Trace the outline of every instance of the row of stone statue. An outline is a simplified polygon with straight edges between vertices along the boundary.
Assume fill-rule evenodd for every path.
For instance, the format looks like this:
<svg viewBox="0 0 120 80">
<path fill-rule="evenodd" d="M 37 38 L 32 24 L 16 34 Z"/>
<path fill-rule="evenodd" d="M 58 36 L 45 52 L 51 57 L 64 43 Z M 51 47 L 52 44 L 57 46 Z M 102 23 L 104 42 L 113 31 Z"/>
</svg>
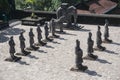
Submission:
<svg viewBox="0 0 120 80">
<path fill-rule="evenodd" d="M 21 53 L 17 53 L 17 55 L 21 55 L 25 56 L 31 53 L 32 52 L 27 51 L 30 50 L 36 50 L 40 48 L 37 46 L 41 45 L 43 46 L 47 44 L 46 41 L 52 41 L 53 39 L 52 40 L 49 36 L 48 38 L 49 34 L 49 30 L 48 25 L 46 22 L 44 26 L 45 34 L 45 39 L 44 41 L 40 40 L 42 39 L 42 31 L 39 25 L 38 25 L 37 29 L 37 33 L 38 43 L 36 44 L 34 44 L 34 38 L 33 29 L 31 28 L 30 27 L 29 38 L 30 47 L 28 48 L 26 48 L 27 49 L 26 51 L 25 49 L 26 46 L 25 45 L 25 39 L 23 35 L 24 32 L 21 32 L 19 37 L 20 43 Z M 87 50 L 88 54 L 85 58 L 84 56 L 84 59 L 96 60 L 97 58 L 97 56 L 92 54 L 94 51 L 95 50 L 101 50 L 101 51 L 105 50 L 105 47 L 102 47 L 102 42 L 106 42 L 110 43 L 113 41 L 108 39 L 109 35 L 109 30 L 108 25 L 109 23 L 106 19 L 105 22 L 105 28 L 104 37 L 104 41 L 102 41 L 101 35 L 102 35 L 100 30 L 100 26 L 98 26 L 98 30 L 96 36 L 97 36 L 96 40 L 97 46 L 94 50 L 93 48 L 94 42 L 91 37 L 92 37 L 92 33 L 90 32 L 89 31 L 88 43 L 87 41 L 88 46 Z M 78 69 L 79 70 L 83 70 L 83 71 L 87 69 L 86 65 L 84 69 L 84 65 L 83 67 L 80 68 L 80 66 L 82 66 L 82 61 L 83 63 L 82 57 L 83 53 L 82 50 L 79 45 L 80 45 L 80 41 L 78 40 L 76 40 L 76 46 L 75 50 L 76 56 L 76 66 Z M 15 43 L 13 39 L 13 36 L 12 36 L 9 41 L 10 50 L 9 51 L 11 57 L 6 59 L 6 61 L 17 61 L 21 59 L 21 57 L 19 57 L 15 56 Z M 59 38 L 59 36 L 55 34 L 56 30 L 54 25 L 53 27 L 53 23 L 52 26 L 50 23 L 49 28 L 50 26 L 52 34 L 52 38 Z M 61 33 L 65 32 L 60 30 L 60 33 L 63 32 Z M 70 70 L 74 70 L 73 68 Z"/>
<path fill-rule="evenodd" d="M 45 46 L 47 43 L 47 41 L 52 41 L 54 37 L 55 38 L 59 38 L 59 36 L 55 34 L 55 26 L 54 28 L 51 24 L 51 28 L 52 36 L 49 36 L 49 30 L 48 23 L 45 23 L 44 27 L 45 33 L 45 40 L 42 41 L 42 31 L 39 24 L 38 24 L 37 28 L 36 32 L 37 30 L 37 35 L 38 43 L 35 44 L 34 41 L 34 36 L 35 36 L 33 32 L 33 28 L 30 28 L 29 37 L 29 41 L 30 47 L 26 48 L 26 51 L 25 49 L 26 45 L 25 47 L 25 39 L 23 33 L 25 32 L 21 32 L 19 38 L 20 43 L 21 53 L 17 53 L 17 55 L 21 55 L 25 56 L 31 53 L 32 52 L 27 51 L 30 50 L 37 50 L 40 48 L 37 46 Z M 17 61 L 21 59 L 20 57 L 15 56 L 15 51 L 16 53 L 15 48 L 15 43 L 13 37 L 14 36 L 11 36 L 9 41 L 9 45 L 10 47 L 9 52 L 11 57 L 4 60 L 9 61 Z"/>
<path fill-rule="evenodd" d="M 83 60 L 83 59 L 94 60 L 95 60 L 99 57 L 98 56 L 93 54 L 94 50 L 97 50 L 104 51 L 106 48 L 101 45 L 103 43 L 101 42 L 106 43 L 112 43 L 112 39 L 111 41 L 108 37 L 109 37 L 109 32 L 108 23 L 109 25 L 108 20 L 105 20 L 105 27 L 104 38 L 103 42 L 101 36 L 102 34 L 100 30 L 101 29 L 99 25 L 98 28 L 98 30 L 96 34 L 97 37 L 95 38 L 97 39 L 96 42 L 97 45 L 96 48 L 93 48 L 94 42 L 92 39 L 92 34 L 93 33 L 89 32 L 89 36 L 87 40 L 88 47 L 87 48 L 87 53 L 88 53 L 84 58 L 83 56 L 83 52 L 81 48 L 80 47 L 80 41 L 78 40 L 76 40 L 75 55 L 76 53 L 76 67 L 72 67 L 71 70 L 72 71 L 86 71 L 84 70 L 88 69 L 88 67 L 83 65 L 82 66 Z"/>
</svg>

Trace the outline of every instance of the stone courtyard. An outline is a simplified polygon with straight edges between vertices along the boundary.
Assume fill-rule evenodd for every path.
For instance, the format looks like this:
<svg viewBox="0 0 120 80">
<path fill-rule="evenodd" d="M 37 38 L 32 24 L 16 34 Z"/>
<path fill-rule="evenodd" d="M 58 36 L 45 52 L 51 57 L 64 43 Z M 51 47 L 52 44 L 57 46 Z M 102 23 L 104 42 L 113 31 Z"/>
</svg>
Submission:
<svg viewBox="0 0 120 80">
<path fill-rule="evenodd" d="M 22 57 L 21 61 L 15 62 L 8 62 L 4 61 L 6 58 L 10 56 L 9 51 L 9 47 L 8 43 L 9 39 L 10 36 L 14 36 L 14 39 L 16 44 L 15 49 L 16 47 L 16 52 L 20 52 L 19 36 L 20 32 L 25 31 L 24 35 L 26 40 L 26 45 L 28 48 L 29 44 L 29 38 L 28 33 L 31 27 L 32 28 L 33 28 L 35 36 L 35 42 L 37 42 L 37 35 L 36 28 L 38 27 L 28 26 L 24 26 L 20 24 L 11 27 L 1 31 L 0 34 L 0 80 L 120 80 L 120 32 L 120 28 L 116 26 L 109 26 L 109 30 L 110 36 L 109 38 L 113 40 L 113 43 L 109 44 L 104 44 L 102 45 L 106 47 L 106 50 L 104 51 L 94 51 L 94 53 L 92 54 L 98 55 L 98 59 L 96 61 L 84 60 L 83 64 L 88 66 L 88 70 L 87 70 L 84 72 L 73 72 L 69 69 L 75 65 L 75 40 L 78 39 L 80 40 L 81 44 L 80 46 L 83 51 L 83 55 L 84 57 L 87 53 L 87 44 L 88 32 L 91 31 L 93 35 L 92 38 L 94 41 L 94 48 L 96 45 L 96 37 L 97 25 L 90 25 L 80 24 L 86 27 L 82 28 L 84 29 L 78 30 L 63 30 L 67 33 L 65 34 L 57 34 L 60 35 L 60 38 L 54 38 L 54 41 L 52 42 L 48 42 L 47 46 L 40 46 L 39 50 L 35 51 L 31 51 L 31 54 L 27 56 L 22 56 Z M 103 34 L 104 33 L 104 26 L 100 24 L 102 33 Z M 44 30 L 42 26 L 41 26 L 43 38 L 44 40 Z M 103 35 L 102 34 L 102 40 L 103 39 Z"/>
</svg>

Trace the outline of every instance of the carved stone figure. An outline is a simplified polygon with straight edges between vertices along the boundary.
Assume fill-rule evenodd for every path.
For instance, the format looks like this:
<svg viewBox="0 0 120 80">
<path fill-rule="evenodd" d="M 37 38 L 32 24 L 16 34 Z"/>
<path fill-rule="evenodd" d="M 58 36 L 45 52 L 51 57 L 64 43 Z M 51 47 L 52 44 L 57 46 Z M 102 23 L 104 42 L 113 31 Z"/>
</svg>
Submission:
<svg viewBox="0 0 120 80">
<path fill-rule="evenodd" d="M 66 17 L 68 13 L 67 14 L 68 3 L 62 3 L 60 7 L 58 8 L 56 14 L 57 14 L 57 18 L 58 20 L 61 16 L 65 16 L 65 18 L 64 18 L 66 21 L 67 23 L 67 21 Z"/>
<path fill-rule="evenodd" d="M 24 55 L 25 56 L 31 53 L 31 52 L 26 51 L 25 48 L 25 39 L 23 35 L 23 32 L 21 32 L 19 37 L 20 43 L 21 53 L 16 53 L 19 55 Z"/>
<path fill-rule="evenodd" d="M 49 31 L 49 29 L 47 24 L 46 22 L 44 27 L 45 33 L 45 38 L 48 39 Z"/>
<path fill-rule="evenodd" d="M 76 40 L 76 45 L 75 50 L 76 58 L 75 62 L 76 60 L 76 68 L 78 69 L 72 68 L 71 67 L 71 71 L 77 70 L 77 71 L 81 70 L 79 71 L 84 71 L 89 68 L 86 66 L 84 66 L 82 65 L 83 61 L 83 57 L 82 59 L 83 55 L 83 52 L 81 48 L 80 47 L 80 41 L 78 40 Z"/>
<path fill-rule="evenodd" d="M 38 37 L 37 35 L 38 41 L 38 43 L 43 46 L 47 44 L 48 43 L 46 43 L 42 41 L 41 42 L 42 36 L 42 31 L 39 25 L 37 27 L 37 33 Z"/>
<path fill-rule="evenodd" d="M 67 26 L 69 26 L 67 27 L 72 26 L 72 15 L 74 19 L 74 25 L 76 28 L 77 24 L 77 9 L 73 6 L 69 6 L 67 10 L 68 15 L 66 16 L 68 21 Z"/>
<path fill-rule="evenodd" d="M 10 49 L 9 47 L 9 52 L 11 57 L 4 60 L 7 61 L 15 62 L 21 59 L 21 57 L 19 57 L 15 56 L 15 51 L 16 53 L 15 48 L 15 43 L 13 39 L 13 35 L 12 37 L 10 37 L 9 43 Z"/>
<path fill-rule="evenodd" d="M 93 47 L 94 43 L 94 41 L 92 39 L 92 34 L 93 33 L 89 32 L 89 36 L 87 42 L 88 46 L 87 51 L 88 52 L 87 56 L 84 57 L 84 59 L 95 60 L 99 57 L 91 53 L 95 52 L 94 51 Z"/>
<path fill-rule="evenodd" d="M 51 39 L 48 37 L 49 33 L 49 31 L 48 24 L 46 22 L 44 26 L 45 34 L 45 39 L 48 41 L 53 41 L 53 39 Z"/>
<path fill-rule="evenodd" d="M 49 24 L 50 29 L 52 33 L 52 37 L 55 38 L 59 38 L 59 36 L 55 34 L 56 28 L 56 26 L 55 19 L 51 19 L 50 23 Z"/>
<path fill-rule="evenodd" d="M 66 27 L 69 28 L 73 29 L 77 28 L 80 29 L 84 27 L 85 26 L 78 26 L 77 21 L 77 9 L 73 6 L 68 6 L 68 3 L 62 3 L 60 7 L 57 9 L 57 14 L 56 12 L 57 16 L 57 20 L 58 19 L 63 16 L 64 16 L 64 20 L 63 23 L 66 22 L 67 23 Z M 74 20 L 74 25 L 72 25 L 72 15 Z"/>
<path fill-rule="evenodd" d="M 30 48 L 34 50 L 38 50 L 39 48 L 40 47 L 36 47 L 34 44 L 34 39 L 33 28 L 30 28 L 29 37 Z"/>
<path fill-rule="evenodd" d="M 105 26 L 104 37 L 104 41 L 102 42 L 111 43 L 113 41 L 109 39 L 108 40 L 109 34 L 109 27 L 108 29 L 109 23 L 107 19 L 105 21 Z"/>
<path fill-rule="evenodd" d="M 80 45 L 79 39 L 78 41 L 77 39 L 76 42 L 75 52 L 76 56 L 76 66 L 79 68 L 81 68 L 83 62 L 82 55 L 83 57 L 83 52 L 79 45 Z"/>
<path fill-rule="evenodd" d="M 33 28 L 30 28 L 29 37 L 30 41 L 29 39 L 30 45 L 31 48 L 34 44 L 34 39 Z"/>
<path fill-rule="evenodd" d="M 49 26 L 52 32 L 52 25 L 55 26 L 56 29 L 56 27 L 60 29 L 60 33 L 65 33 L 63 30 L 64 25 L 63 24 L 64 20 L 65 21 L 64 17 L 65 19 L 65 16 L 62 16 L 58 19 L 51 19 L 50 23 L 49 21 Z"/>
<path fill-rule="evenodd" d="M 97 41 L 96 39 L 97 45 L 97 47 L 98 49 L 104 51 L 102 50 L 106 50 L 104 49 L 106 48 L 101 46 L 102 42 L 101 36 L 102 34 L 100 30 L 100 26 L 98 26 L 97 37 Z"/>
</svg>

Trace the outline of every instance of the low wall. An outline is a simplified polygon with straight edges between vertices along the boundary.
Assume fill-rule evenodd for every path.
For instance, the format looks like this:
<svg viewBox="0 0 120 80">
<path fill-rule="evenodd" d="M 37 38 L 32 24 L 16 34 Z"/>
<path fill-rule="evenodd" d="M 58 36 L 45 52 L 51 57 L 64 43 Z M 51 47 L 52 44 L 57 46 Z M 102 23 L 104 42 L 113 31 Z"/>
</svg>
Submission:
<svg viewBox="0 0 120 80">
<path fill-rule="evenodd" d="M 77 21 L 78 23 L 87 24 L 104 24 L 104 20 L 107 19 L 108 19 L 111 25 L 120 25 L 120 15 L 105 14 L 78 14 L 78 17 Z M 33 11 L 35 14 L 41 17 L 46 17 L 46 20 L 50 20 L 52 18 L 56 18 L 56 13 L 54 12 L 38 11 Z M 32 11 L 26 11 L 20 10 L 16 10 L 15 18 L 20 19 L 25 18 L 23 17 L 27 17 L 31 15 Z"/>
</svg>

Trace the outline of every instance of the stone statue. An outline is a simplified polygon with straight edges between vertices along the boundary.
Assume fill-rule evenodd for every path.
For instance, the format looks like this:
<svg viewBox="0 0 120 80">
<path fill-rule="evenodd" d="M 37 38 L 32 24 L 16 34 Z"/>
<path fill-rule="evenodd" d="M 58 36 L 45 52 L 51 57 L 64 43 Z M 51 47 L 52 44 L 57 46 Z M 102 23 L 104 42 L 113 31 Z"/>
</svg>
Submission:
<svg viewBox="0 0 120 80">
<path fill-rule="evenodd" d="M 64 20 L 65 21 L 64 17 L 65 19 L 65 16 L 62 16 L 58 19 L 51 19 L 50 23 L 49 21 L 49 26 L 51 30 L 53 25 L 54 27 L 55 25 L 55 29 L 57 26 L 60 30 L 60 33 L 65 33 L 63 30 L 64 25 L 63 24 Z"/>
<path fill-rule="evenodd" d="M 101 36 L 102 34 L 100 30 L 100 26 L 98 26 L 97 37 L 97 41 L 96 39 L 97 44 L 97 48 L 102 51 L 105 50 L 105 49 L 106 48 L 101 46 L 102 42 Z"/>
<path fill-rule="evenodd" d="M 13 35 L 12 37 L 10 37 L 9 43 L 10 49 L 9 47 L 9 52 L 11 57 L 4 60 L 7 61 L 15 62 L 21 59 L 21 57 L 19 57 L 15 56 L 15 51 L 16 53 L 15 48 L 15 43 L 13 39 Z"/>
<path fill-rule="evenodd" d="M 55 23 L 56 25 L 55 20 L 56 19 L 51 19 L 50 23 L 49 24 L 50 29 L 52 33 L 52 37 L 55 38 L 59 38 L 59 36 L 55 34 L 56 29 L 55 31 L 56 27 Z"/>
<path fill-rule="evenodd" d="M 84 59 L 95 60 L 99 57 L 91 53 L 95 52 L 94 51 L 93 47 L 94 43 L 94 41 L 92 39 L 92 34 L 93 33 L 89 32 L 89 36 L 87 42 L 88 46 L 87 51 L 88 52 L 87 56 L 84 57 Z"/>
<path fill-rule="evenodd" d="M 47 24 L 46 22 L 44 27 L 45 31 L 45 38 L 48 39 L 49 31 L 48 32 L 49 29 Z"/>
<path fill-rule="evenodd" d="M 29 39 L 30 43 L 30 47 L 32 47 L 34 43 L 34 39 L 33 28 L 30 28 L 29 37 L 30 41 Z"/>
<path fill-rule="evenodd" d="M 48 24 L 46 22 L 44 26 L 45 34 L 45 39 L 48 41 L 53 41 L 53 39 L 51 39 L 48 37 L 49 33 L 49 31 Z"/>
<path fill-rule="evenodd" d="M 80 29 L 84 27 L 85 26 L 78 26 L 77 21 L 77 11 L 76 7 L 72 6 L 69 6 L 68 3 L 62 3 L 60 7 L 58 8 L 56 13 L 57 15 L 57 19 L 61 18 L 59 17 L 65 16 L 64 19 L 63 23 L 66 22 L 67 23 L 66 27 L 69 28 L 73 29 L 78 28 Z M 74 25 L 72 25 L 72 15 L 74 20 Z"/>
<path fill-rule="evenodd" d="M 81 48 L 80 47 L 80 41 L 78 40 L 76 40 L 76 45 L 75 50 L 76 58 L 75 62 L 76 60 L 76 68 L 78 69 L 72 68 L 71 67 L 71 71 L 77 70 L 78 72 L 78 70 L 83 71 L 84 71 L 89 68 L 86 66 L 84 66 L 82 65 L 83 61 L 82 56 L 83 58 L 83 52 Z"/>
<path fill-rule="evenodd" d="M 108 29 L 109 23 L 107 19 L 105 21 L 105 26 L 104 37 L 104 41 L 102 42 L 111 43 L 112 43 L 112 40 L 108 39 L 109 35 L 109 27 Z"/>
<path fill-rule="evenodd" d="M 42 41 L 41 42 L 42 36 L 42 31 L 39 25 L 37 27 L 37 33 L 38 37 L 37 35 L 38 41 L 38 43 L 43 46 L 47 44 L 48 43 L 46 43 Z"/>
<path fill-rule="evenodd" d="M 74 25 L 76 28 L 77 24 L 77 11 L 76 7 L 72 6 L 69 6 L 67 10 L 68 14 L 67 16 L 66 16 L 68 21 L 67 26 L 69 26 L 67 27 L 72 26 L 72 15 L 74 19 Z"/>
<path fill-rule="evenodd" d="M 31 53 L 32 52 L 29 52 L 25 50 L 25 39 L 23 35 L 23 32 L 21 32 L 19 38 L 20 42 L 20 46 L 22 54 L 20 55 L 24 55 L 25 56 Z M 19 56 L 19 53 L 17 53 L 18 54 Z"/>
<path fill-rule="evenodd" d="M 67 27 L 72 25 L 71 20 L 71 18 L 70 13 L 68 16 L 68 6 L 69 8 L 68 3 L 62 3 L 60 7 L 57 9 L 57 14 L 56 12 L 57 16 L 57 20 L 58 19 L 63 16 L 64 16 L 64 21 L 62 21 L 67 23 Z M 71 13 L 70 10 L 69 12 Z"/>
<path fill-rule="evenodd" d="M 67 21 L 66 17 L 68 13 L 67 14 L 68 3 L 62 3 L 60 7 L 58 8 L 56 14 L 57 14 L 57 18 L 58 20 L 61 16 L 65 16 L 64 20 L 65 19 Z"/>
<path fill-rule="evenodd" d="M 34 50 L 38 50 L 39 48 L 40 47 L 36 47 L 34 44 L 34 39 L 33 28 L 30 28 L 29 37 L 30 48 Z"/>
</svg>

